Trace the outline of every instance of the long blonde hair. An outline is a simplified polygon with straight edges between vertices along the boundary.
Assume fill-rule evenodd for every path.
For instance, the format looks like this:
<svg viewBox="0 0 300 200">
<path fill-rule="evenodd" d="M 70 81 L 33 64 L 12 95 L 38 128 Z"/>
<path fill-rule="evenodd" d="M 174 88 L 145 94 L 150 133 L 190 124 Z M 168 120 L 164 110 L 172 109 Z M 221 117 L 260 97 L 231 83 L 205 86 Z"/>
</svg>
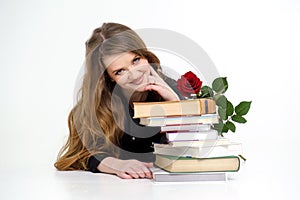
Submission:
<svg viewBox="0 0 300 200">
<path fill-rule="evenodd" d="M 69 135 L 66 143 L 59 152 L 57 160 L 54 165 L 59 170 L 87 170 L 86 163 L 91 156 L 102 152 L 108 152 L 118 158 L 118 147 L 120 139 L 123 134 L 123 126 L 124 115 L 121 101 L 118 95 L 112 95 L 116 85 L 110 79 L 106 71 L 106 67 L 103 63 L 103 59 L 107 56 L 127 52 L 131 52 L 146 58 L 155 70 L 162 76 L 159 63 L 159 59 L 151 52 L 147 50 L 146 46 L 140 37 L 132 30 L 126 26 L 115 23 L 105 23 L 100 27 L 95 29 L 91 37 L 86 43 L 86 62 L 85 71 L 78 101 L 71 111 L 68 118 Z"/>
</svg>

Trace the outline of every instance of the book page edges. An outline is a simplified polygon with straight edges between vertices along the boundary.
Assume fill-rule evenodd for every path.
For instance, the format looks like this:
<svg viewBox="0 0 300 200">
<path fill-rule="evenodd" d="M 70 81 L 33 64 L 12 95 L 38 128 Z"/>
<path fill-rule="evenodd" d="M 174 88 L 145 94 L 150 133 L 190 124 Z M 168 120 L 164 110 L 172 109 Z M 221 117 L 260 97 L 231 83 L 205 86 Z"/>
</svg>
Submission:
<svg viewBox="0 0 300 200">
<path fill-rule="evenodd" d="M 155 162 L 155 165 L 169 172 L 177 172 L 175 173 L 183 172 L 181 173 L 190 172 L 235 172 L 239 171 L 240 167 L 240 161 L 239 157 L 235 156 L 224 156 L 226 157 L 210 158 L 209 157 L 210 160 L 215 159 L 234 159 L 231 164 L 232 164 L 231 170 L 230 168 L 229 170 L 229 166 L 225 167 L 222 170 L 218 165 L 219 169 L 216 169 L 210 168 L 206 166 L 206 170 L 199 170 L 199 167 L 201 166 L 193 166 L 193 167 L 185 165 L 183 166 L 178 166 L 178 164 L 174 164 L 175 161 L 173 159 L 173 163 L 169 164 L 169 165 L 165 165 L 164 162 L 168 162 L 169 163 L 171 161 L 167 158 L 162 158 L 162 163 Z"/>
</svg>

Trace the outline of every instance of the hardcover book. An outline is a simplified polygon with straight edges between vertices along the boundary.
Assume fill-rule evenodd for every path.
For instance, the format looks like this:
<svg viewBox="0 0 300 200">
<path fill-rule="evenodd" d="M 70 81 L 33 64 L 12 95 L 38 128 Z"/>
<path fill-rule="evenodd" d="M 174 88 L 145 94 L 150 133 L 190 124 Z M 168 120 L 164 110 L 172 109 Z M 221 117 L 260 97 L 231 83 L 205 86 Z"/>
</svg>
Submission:
<svg viewBox="0 0 300 200">
<path fill-rule="evenodd" d="M 208 173 L 203 172 L 197 173 L 199 172 L 181 173 L 176 173 L 168 172 L 157 167 L 150 168 L 150 169 L 152 173 L 154 183 L 155 182 L 181 182 L 200 181 L 226 181 L 227 179 L 227 174 L 224 172 L 206 172 Z"/>
<path fill-rule="evenodd" d="M 134 108 L 134 118 L 157 117 L 167 116 L 188 115 L 199 115 L 216 113 L 216 104 L 214 100 L 210 99 L 203 98 L 201 99 L 184 100 L 176 101 L 153 102 L 133 102 Z"/>
<path fill-rule="evenodd" d="M 176 125 L 162 126 L 161 128 L 161 132 L 179 131 L 207 131 L 211 129 L 211 125 L 209 124 L 185 124 L 181 125 Z"/>
<path fill-rule="evenodd" d="M 224 145 L 213 145 L 211 146 L 207 145 L 199 147 L 185 146 L 180 146 L 174 147 L 170 145 L 166 144 L 154 144 L 154 153 L 156 154 L 173 156 L 182 157 L 206 158 L 217 157 L 225 156 L 229 156 L 233 155 L 237 156 L 242 154 L 242 144 L 240 143 L 231 142 L 230 144 Z"/>
<path fill-rule="evenodd" d="M 191 124 L 210 124 L 219 123 L 218 119 L 219 119 L 218 115 L 216 114 L 204 114 L 206 115 L 196 116 L 183 116 L 163 117 L 154 117 L 140 118 L 140 124 L 147 126 L 165 126 L 172 125 Z"/>
<path fill-rule="evenodd" d="M 172 156 L 162 155 L 156 154 L 155 157 L 156 155 L 155 165 L 169 172 L 234 172 L 239 170 L 240 166 L 240 161 L 239 157 L 235 156 L 218 157 L 212 158 L 192 158 Z"/>
<path fill-rule="evenodd" d="M 214 130 L 212 129 L 208 131 L 197 131 L 179 132 L 167 132 L 166 135 L 167 139 L 172 142 L 177 141 L 182 141 L 199 140 L 212 140 L 217 139 L 218 135 L 218 134 L 217 130 Z"/>
<path fill-rule="evenodd" d="M 218 137 L 215 141 L 215 139 L 211 140 L 206 139 L 204 140 L 195 140 L 179 141 L 169 142 L 167 145 L 167 146 L 172 147 L 180 147 L 184 146 L 195 147 L 215 146 L 216 145 L 226 145 L 230 144 L 230 140 L 227 138 L 222 137 Z M 164 143 L 163 145 L 165 145 Z"/>
</svg>

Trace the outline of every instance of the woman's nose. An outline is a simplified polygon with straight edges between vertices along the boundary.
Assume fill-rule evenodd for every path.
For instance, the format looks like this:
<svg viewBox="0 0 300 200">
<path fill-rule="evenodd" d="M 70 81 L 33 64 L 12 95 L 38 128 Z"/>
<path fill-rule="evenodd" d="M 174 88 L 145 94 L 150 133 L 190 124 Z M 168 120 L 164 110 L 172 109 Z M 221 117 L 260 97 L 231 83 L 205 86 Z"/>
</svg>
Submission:
<svg viewBox="0 0 300 200">
<path fill-rule="evenodd" d="M 132 65 L 128 67 L 128 78 L 133 79 L 137 78 L 138 77 L 137 70 L 138 67 L 136 67 Z"/>
</svg>

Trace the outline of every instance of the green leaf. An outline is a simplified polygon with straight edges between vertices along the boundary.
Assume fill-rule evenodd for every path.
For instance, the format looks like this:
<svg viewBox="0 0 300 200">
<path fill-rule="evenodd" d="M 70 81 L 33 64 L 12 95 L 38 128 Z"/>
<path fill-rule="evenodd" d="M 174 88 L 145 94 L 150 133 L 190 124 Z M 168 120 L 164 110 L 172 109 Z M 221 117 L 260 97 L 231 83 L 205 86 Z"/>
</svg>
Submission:
<svg viewBox="0 0 300 200">
<path fill-rule="evenodd" d="M 218 131 L 218 135 L 222 135 L 222 130 L 224 125 L 222 119 L 221 121 L 220 119 L 218 124 L 213 124 L 213 129 Z"/>
<path fill-rule="evenodd" d="M 218 99 L 216 100 L 216 104 L 220 107 L 224 108 L 225 110 L 227 107 L 227 99 L 224 95 L 220 95 Z"/>
<path fill-rule="evenodd" d="M 217 93 L 225 93 L 228 88 L 228 83 L 226 79 L 226 77 L 218 77 L 220 78 L 216 78 L 213 82 L 212 85 L 212 89 Z"/>
<path fill-rule="evenodd" d="M 240 103 L 235 107 L 235 111 L 237 115 L 242 116 L 247 114 L 250 108 L 252 102 L 250 102 L 244 101 Z"/>
<path fill-rule="evenodd" d="M 201 88 L 200 95 L 199 97 L 202 98 L 207 98 L 211 97 L 211 99 L 214 95 L 214 93 L 212 89 L 208 86 L 204 86 Z"/>
<path fill-rule="evenodd" d="M 225 125 L 229 128 L 228 129 L 232 131 L 233 132 L 235 132 L 236 128 L 234 124 L 235 123 L 230 122 L 232 121 L 227 121 Z"/>
<path fill-rule="evenodd" d="M 217 101 L 222 95 L 218 94 L 216 94 L 213 96 L 213 100 Z"/>
<path fill-rule="evenodd" d="M 227 105 L 226 112 L 227 116 L 229 116 L 233 115 L 234 111 L 234 108 L 232 103 L 227 99 Z"/>
<path fill-rule="evenodd" d="M 222 108 L 223 107 L 218 107 L 218 113 L 221 119 L 223 120 L 227 120 L 228 118 L 227 114 L 226 113 L 226 109 Z"/>
<path fill-rule="evenodd" d="M 233 115 L 231 118 L 232 120 L 238 123 L 246 123 L 247 121 L 244 117 L 237 115 Z"/>
<path fill-rule="evenodd" d="M 224 124 L 222 129 L 222 133 L 223 132 L 227 133 L 229 129 L 227 125 L 225 124 Z"/>
<path fill-rule="evenodd" d="M 222 127 L 224 127 L 219 124 L 215 124 L 213 128 L 215 130 L 217 130 L 219 136 L 222 132 Z"/>
</svg>

